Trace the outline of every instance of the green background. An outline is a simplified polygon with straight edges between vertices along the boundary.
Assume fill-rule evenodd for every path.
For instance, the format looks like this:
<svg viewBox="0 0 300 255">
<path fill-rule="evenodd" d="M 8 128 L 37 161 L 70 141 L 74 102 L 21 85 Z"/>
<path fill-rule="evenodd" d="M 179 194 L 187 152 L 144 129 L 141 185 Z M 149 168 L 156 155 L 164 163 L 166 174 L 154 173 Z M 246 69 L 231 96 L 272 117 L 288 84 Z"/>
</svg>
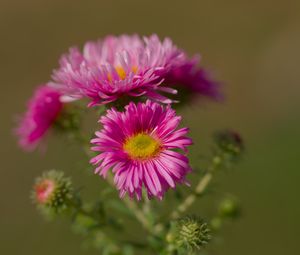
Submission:
<svg viewBox="0 0 300 255">
<path fill-rule="evenodd" d="M 300 58 L 300 1 L 259 0 L 245 1 L 240 0 L 182 1 L 153 1 L 131 0 L 107 1 L 25 0 L 0 0 L 0 64 L 1 144 L 0 148 L 1 166 L 0 191 L 0 253 L 16 255 L 55 254 L 97 254 L 92 251 L 85 251 L 80 248 L 80 238 L 71 232 L 67 223 L 60 221 L 53 223 L 45 222 L 36 211 L 29 199 L 33 178 L 44 170 L 55 167 L 65 170 L 74 177 L 75 184 L 85 186 L 88 194 L 96 196 L 102 184 L 102 179 L 83 171 L 77 162 L 81 155 L 77 147 L 62 143 L 56 138 L 50 141 L 46 154 L 37 153 L 23 153 L 17 146 L 12 131 L 15 116 L 24 111 L 25 103 L 36 85 L 48 80 L 52 69 L 56 67 L 59 56 L 71 45 L 82 45 L 86 40 L 95 39 L 109 34 L 134 33 L 145 35 L 156 33 L 161 37 L 170 36 L 175 43 L 192 54 L 201 52 L 204 66 L 211 68 L 218 80 L 223 82 L 223 87 L 227 100 L 220 104 L 205 102 L 185 109 L 185 123 L 190 126 L 199 151 L 207 151 L 209 147 L 209 135 L 216 129 L 225 127 L 234 128 L 243 134 L 247 145 L 247 153 L 237 170 L 219 174 L 213 187 L 219 195 L 227 191 L 237 195 L 243 203 L 243 216 L 239 221 L 227 225 L 211 250 L 211 254 L 228 255 L 266 255 L 299 254 L 300 222 L 299 188 L 300 128 L 299 64 Z M 192 207 L 193 211 L 199 213 L 215 206 L 217 200 L 212 196 Z"/>
</svg>

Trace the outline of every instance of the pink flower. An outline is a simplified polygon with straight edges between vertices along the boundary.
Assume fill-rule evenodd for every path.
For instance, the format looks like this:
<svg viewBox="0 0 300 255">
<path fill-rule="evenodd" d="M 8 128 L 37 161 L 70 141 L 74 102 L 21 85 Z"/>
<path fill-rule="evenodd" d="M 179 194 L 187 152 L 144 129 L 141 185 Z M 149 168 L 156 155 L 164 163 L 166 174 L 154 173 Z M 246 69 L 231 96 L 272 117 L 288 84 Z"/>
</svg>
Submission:
<svg viewBox="0 0 300 255">
<path fill-rule="evenodd" d="M 173 93 L 177 92 L 172 89 L 166 89 L 159 86 L 162 79 L 156 74 L 164 67 L 166 60 L 164 57 L 171 49 L 169 40 L 165 41 L 163 44 L 152 46 L 151 42 L 144 43 L 138 36 L 128 36 L 124 35 L 119 37 L 109 36 L 102 41 L 88 42 L 84 45 L 82 54 L 78 48 L 71 48 L 68 54 L 61 57 L 59 69 L 54 71 L 53 77 L 54 83 L 49 84 L 58 88 L 65 94 L 76 98 L 85 97 L 89 97 L 92 101 L 89 105 L 102 104 L 112 102 L 123 96 L 135 97 L 140 96 L 145 96 L 159 100 L 169 104 L 171 100 L 159 95 L 157 91 L 161 89 Z M 172 58 L 178 58 L 177 54 L 173 54 Z"/>
<path fill-rule="evenodd" d="M 131 36 L 123 35 L 118 37 L 110 36 L 95 42 L 89 42 L 84 45 L 82 54 L 78 48 L 71 48 L 68 54 L 62 56 L 59 69 L 55 70 L 52 77 L 54 81 L 50 85 L 58 88 L 64 94 L 75 98 L 88 97 L 91 99 L 90 105 L 105 104 L 116 100 L 124 96 L 131 97 L 135 97 L 144 96 L 165 103 L 171 103 L 173 101 L 160 94 L 161 91 L 169 93 L 176 94 L 176 90 L 166 87 L 160 85 L 166 78 L 166 85 L 173 83 L 177 83 L 178 70 L 191 62 L 187 57 L 184 51 L 176 47 L 168 37 L 162 41 L 155 35 L 141 39 L 138 35 Z M 186 80 L 180 75 L 178 82 L 187 82 L 188 87 L 202 86 L 199 81 L 195 76 L 195 65 L 187 74 Z M 212 88 L 201 88 L 201 93 L 206 95 L 208 90 L 212 90 Z M 195 77 L 191 83 L 189 76 Z M 214 87 L 214 83 L 207 85 Z"/>
<path fill-rule="evenodd" d="M 192 59 L 185 58 L 180 65 L 175 66 L 165 75 L 165 79 L 164 84 L 165 84 L 178 90 L 178 94 L 181 95 L 181 103 L 184 99 L 188 99 L 194 98 L 197 96 L 202 96 L 217 100 L 222 100 L 223 96 L 220 91 L 220 84 L 213 80 L 211 76 L 207 70 L 198 67 L 200 59 L 197 55 Z"/>
<path fill-rule="evenodd" d="M 146 44 L 148 48 L 152 49 L 154 52 L 156 48 L 160 52 L 161 44 L 165 50 L 165 54 L 160 55 L 162 66 L 159 72 L 155 72 L 163 81 L 164 86 L 178 89 L 179 95 L 179 100 L 182 101 L 182 97 L 181 92 L 186 93 L 193 96 L 198 95 L 209 97 L 217 100 L 222 98 L 220 91 L 219 83 L 215 82 L 210 76 L 206 70 L 199 66 L 200 60 L 200 56 L 196 55 L 191 58 L 189 58 L 187 54 L 184 50 L 179 48 L 172 43 L 171 39 L 166 38 L 162 44 L 159 39 L 156 35 L 152 35 L 149 39 L 145 38 Z"/>
<path fill-rule="evenodd" d="M 142 188 L 145 187 L 149 198 L 154 196 L 162 199 L 165 192 L 169 187 L 175 188 L 176 183 L 184 183 L 186 174 L 191 170 L 187 157 L 178 151 L 178 149 L 182 150 L 186 152 L 186 147 L 192 144 L 192 140 L 186 137 L 188 130 L 187 128 L 176 129 L 182 119 L 169 106 L 164 107 L 147 99 L 147 103 L 130 104 L 126 106 L 124 112 L 119 112 L 114 109 L 108 110 L 107 115 L 102 117 L 99 122 L 103 125 L 102 130 L 95 133 L 97 137 L 90 141 L 94 145 L 91 149 L 100 153 L 89 161 L 97 167 L 95 171 L 105 178 L 110 168 L 114 175 L 114 181 L 121 197 L 128 193 L 131 198 L 135 196 L 139 201 L 142 196 Z"/>
<path fill-rule="evenodd" d="M 19 145 L 26 150 L 30 150 L 34 149 L 45 136 L 50 127 L 51 127 L 61 111 L 64 104 L 60 100 L 61 94 L 52 88 L 42 85 L 37 88 L 34 93 L 33 97 L 29 100 L 28 105 L 27 111 L 21 119 L 16 130 L 16 133 L 19 137 Z"/>
</svg>

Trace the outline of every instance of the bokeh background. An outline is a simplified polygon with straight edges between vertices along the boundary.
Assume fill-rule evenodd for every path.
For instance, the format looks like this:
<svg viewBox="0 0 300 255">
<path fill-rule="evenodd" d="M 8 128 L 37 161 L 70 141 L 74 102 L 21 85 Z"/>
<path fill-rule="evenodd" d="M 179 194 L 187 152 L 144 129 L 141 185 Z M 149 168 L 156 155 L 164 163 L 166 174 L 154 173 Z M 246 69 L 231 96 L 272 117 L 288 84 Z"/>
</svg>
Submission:
<svg viewBox="0 0 300 255">
<path fill-rule="evenodd" d="M 102 182 L 95 176 L 83 173 L 76 162 L 81 157 L 77 147 L 61 144 L 58 138 L 51 141 L 45 156 L 39 153 L 27 154 L 19 149 L 12 134 L 15 115 L 24 111 L 25 103 L 36 85 L 48 80 L 52 69 L 56 67 L 59 56 L 71 45 L 82 45 L 86 40 L 95 39 L 109 34 L 134 33 L 145 35 L 156 33 L 161 37 L 169 36 L 180 46 L 192 54 L 200 52 L 205 66 L 211 69 L 218 80 L 222 81 L 227 100 L 220 104 L 208 102 L 198 104 L 185 110 L 185 122 L 191 126 L 192 132 L 196 137 L 200 152 L 209 149 L 209 137 L 213 130 L 224 127 L 234 128 L 242 133 L 246 141 L 247 151 L 243 161 L 236 170 L 219 174 L 215 183 L 218 189 L 238 195 L 243 204 L 243 217 L 235 223 L 227 225 L 222 232 L 222 239 L 218 240 L 210 254 L 223 255 L 248 255 L 259 254 L 266 255 L 299 254 L 300 222 L 299 184 L 300 178 L 300 131 L 300 74 L 299 70 L 300 52 L 300 1 L 260 0 L 215 0 L 211 1 L 153 0 L 113 0 L 109 1 L 95 0 L 78 1 L 56 0 L 0 0 L 0 81 L 1 143 L 0 147 L 1 167 L 0 190 L 0 253 L 16 255 L 55 254 L 98 254 L 93 251 L 80 249 L 80 238 L 71 232 L 67 223 L 62 221 L 51 223 L 45 222 L 36 211 L 29 199 L 29 192 L 34 177 L 46 169 L 55 167 L 65 170 L 74 176 L 75 183 L 80 184 L 84 182 L 87 189 L 95 195 Z M 192 210 L 201 213 L 204 206 L 200 201 Z M 206 205 L 214 206 L 216 200 L 207 198 Z"/>
</svg>

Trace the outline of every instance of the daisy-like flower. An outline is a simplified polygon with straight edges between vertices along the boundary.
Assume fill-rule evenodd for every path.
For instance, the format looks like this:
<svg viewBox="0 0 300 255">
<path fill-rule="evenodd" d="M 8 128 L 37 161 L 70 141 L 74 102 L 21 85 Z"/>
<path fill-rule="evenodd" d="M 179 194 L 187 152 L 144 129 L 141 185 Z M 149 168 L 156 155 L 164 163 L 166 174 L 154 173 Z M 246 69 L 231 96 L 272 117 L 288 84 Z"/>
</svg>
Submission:
<svg viewBox="0 0 300 255">
<path fill-rule="evenodd" d="M 162 199 L 165 192 L 168 188 L 175 188 L 176 183 L 186 183 L 185 176 L 191 170 L 188 159 L 180 150 L 186 152 L 187 146 L 192 145 L 192 140 L 186 137 L 188 130 L 187 128 L 176 129 L 182 119 L 168 106 L 164 107 L 157 103 L 147 100 L 147 103 L 130 104 L 126 106 L 124 112 L 118 112 L 114 108 L 108 111 L 106 116 L 102 116 L 99 122 L 103 125 L 102 130 L 95 133 L 97 137 L 91 140 L 92 150 L 100 153 L 89 161 L 97 167 L 95 172 L 106 178 L 109 169 L 112 169 L 115 184 L 120 193 L 120 197 L 124 197 L 127 192 L 132 199 L 135 195 L 138 200 L 141 200 L 143 187 L 145 187 L 149 198 L 154 197 Z"/>
<path fill-rule="evenodd" d="M 45 136 L 47 132 L 54 123 L 58 116 L 62 110 L 63 104 L 60 99 L 61 94 L 52 88 L 42 85 L 35 90 L 34 94 L 28 103 L 27 111 L 21 119 L 16 130 L 16 134 L 18 135 L 19 139 L 19 143 L 23 149 L 28 150 L 33 150 L 40 142 Z"/>
<path fill-rule="evenodd" d="M 136 35 L 131 36 L 123 35 L 118 37 L 110 36 L 95 42 L 89 42 L 84 45 L 82 53 L 78 48 L 71 48 L 68 54 L 63 55 L 60 61 L 60 68 L 54 71 L 52 78 L 54 80 L 48 85 L 58 87 L 64 94 L 75 98 L 88 97 L 91 99 L 90 105 L 105 104 L 115 101 L 120 98 L 144 96 L 165 103 L 174 102 L 159 93 L 163 91 L 169 93 L 175 94 L 177 90 L 160 85 L 165 81 L 166 85 L 176 84 L 180 82 L 186 83 L 189 88 L 198 88 L 197 92 L 201 94 L 215 97 L 217 93 L 216 87 L 214 83 L 204 79 L 195 68 L 197 61 L 189 60 L 185 52 L 175 46 L 169 38 L 160 41 L 157 35 L 153 35 L 142 39 Z"/>
</svg>

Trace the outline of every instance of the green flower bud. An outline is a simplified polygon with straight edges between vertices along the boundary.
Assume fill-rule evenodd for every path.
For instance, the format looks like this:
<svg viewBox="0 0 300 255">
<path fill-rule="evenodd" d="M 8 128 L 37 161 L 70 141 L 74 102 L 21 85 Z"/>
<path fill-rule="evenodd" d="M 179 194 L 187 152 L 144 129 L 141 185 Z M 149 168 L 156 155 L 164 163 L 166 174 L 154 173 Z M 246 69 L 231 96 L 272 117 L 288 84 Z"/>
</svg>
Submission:
<svg viewBox="0 0 300 255">
<path fill-rule="evenodd" d="M 209 227 L 208 229 L 208 224 L 201 219 L 197 217 L 193 216 L 187 216 L 185 217 L 180 219 L 175 223 L 174 234 L 174 240 L 175 244 L 179 249 L 194 250 L 198 250 L 200 249 L 208 243 L 211 238 L 210 231 Z"/>
<path fill-rule="evenodd" d="M 42 209 L 49 209 L 55 212 L 59 212 L 67 208 L 69 202 L 72 197 L 72 188 L 71 179 L 64 177 L 64 173 L 56 170 L 52 170 L 45 173 L 40 177 L 36 179 L 32 194 L 32 197 L 35 203 Z"/>
<path fill-rule="evenodd" d="M 233 197 L 229 197 L 227 198 L 226 198 L 220 203 L 218 211 L 220 216 L 220 217 L 227 218 L 237 218 L 240 214 L 240 209 L 238 201 L 234 198 Z"/>
<path fill-rule="evenodd" d="M 230 130 L 226 130 L 218 132 L 215 135 L 215 141 L 217 145 L 218 148 L 224 153 L 231 157 L 231 159 L 237 159 L 240 155 L 244 149 L 244 145 L 242 139 L 238 133 Z"/>
</svg>

